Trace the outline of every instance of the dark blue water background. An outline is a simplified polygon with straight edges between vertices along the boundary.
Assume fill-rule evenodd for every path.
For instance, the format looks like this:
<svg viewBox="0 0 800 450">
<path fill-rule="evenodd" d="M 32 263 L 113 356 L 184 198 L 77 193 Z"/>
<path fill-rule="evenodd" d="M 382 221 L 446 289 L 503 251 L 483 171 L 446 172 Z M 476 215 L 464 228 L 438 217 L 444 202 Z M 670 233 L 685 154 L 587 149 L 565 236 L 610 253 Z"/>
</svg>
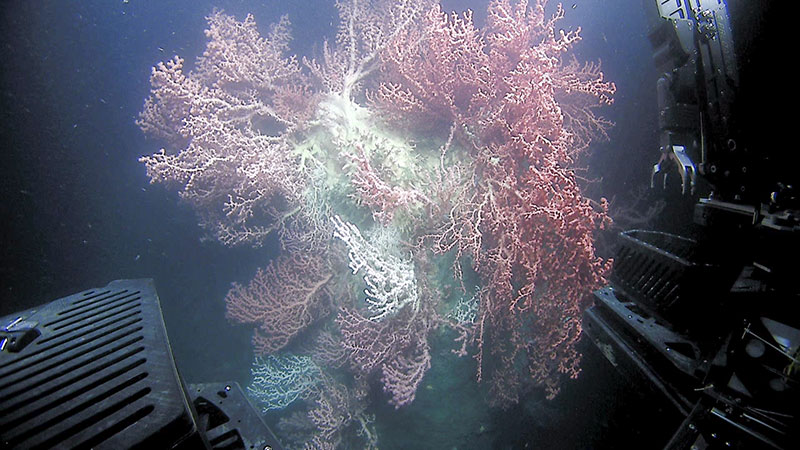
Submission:
<svg viewBox="0 0 800 450">
<path fill-rule="evenodd" d="M 251 357 L 249 328 L 231 325 L 225 320 L 223 299 L 232 281 L 245 282 L 278 251 L 273 242 L 261 248 L 226 248 L 215 242 L 204 242 L 194 214 L 169 189 L 150 185 L 138 157 L 158 150 L 158 144 L 145 138 L 134 122 L 149 91 L 150 68 L 157 62 L 179 55 L 190 61 L 203 52 L 205 18 L 216 6 L 240 19 L 252 12 L 262 30 L 286 13 L 293 23 L 293 52 L 311 56 L 334 31 L 336 12 L 332 1 L 82 0 L 51 1 L 3 1 L 0 7 L 0 230 L 0 316 L 119 278 L 154 277 L 178 364 L 188 382 L 235 379 L 247 384 Z M 679 420 L 656 399 L 643 397 L 611 368 L 595 348 L 585 342 L 583 374 L 550 403 L 533 395 L 508 412 L 487 410 L 481 399 L 451 399 L 441 392 L 451 371 L 474 371 L 473 363 L 445 358 L 427 374 L 440 391 L 421 389 L 414 404 L 397 412 L 382 402 L 375 402 L 384 448 L 437 448 L 446 443 L 469 449 L 471 443 L 498 448 L 650 448 L 650 443 L 662 442 Z M 596 144 L 589 162 L 593 175 L 603 178 L 596 192 L 608 197 L 621 196 L 648 182 L 648 169 L 657 157 L 655 82 L 657 78 L 645 34 L 644 15 L 640 2 L 577 1 L 567 4 L 563 28 L 582 27 L 583 41 L 575 47 L 579 60 L 601 60 L 606 77 L 618 85 L 615 103 L 603 113 L 617 124 L 610 132 L 610 142 Z M 445 9 L 473 8 L 477 24 L 484 22 L 486 1 L 444 1 Z"/>
</svg>

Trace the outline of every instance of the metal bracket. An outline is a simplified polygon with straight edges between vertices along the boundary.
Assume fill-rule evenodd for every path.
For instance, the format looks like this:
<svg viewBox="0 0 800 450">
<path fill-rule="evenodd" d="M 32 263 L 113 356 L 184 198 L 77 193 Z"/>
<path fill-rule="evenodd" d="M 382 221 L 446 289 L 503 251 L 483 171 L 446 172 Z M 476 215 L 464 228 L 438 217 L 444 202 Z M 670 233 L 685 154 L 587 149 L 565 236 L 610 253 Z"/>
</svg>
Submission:
<svg viewBox="0 0 800 450">
<path fill-rule="evenodd" d="M 672 145 L 668 151 L 663 151 L 659 160 L 653 167 L 651 175 L 651 188 L 655 187 L 655 179 L 657 175 L 663 173 L 663 179 L 662 188 L 666 188 L 666 183 L 667 173 L 661 164 L 671 159 L 677 165 L 681 179 L 682 194 L 686 194 L 687 183 L 691 194 L 694 194 L 696 185 L 697 170 L 694 163 L 686 152 L 684 146 L 676 145 Z"/>
</svg>

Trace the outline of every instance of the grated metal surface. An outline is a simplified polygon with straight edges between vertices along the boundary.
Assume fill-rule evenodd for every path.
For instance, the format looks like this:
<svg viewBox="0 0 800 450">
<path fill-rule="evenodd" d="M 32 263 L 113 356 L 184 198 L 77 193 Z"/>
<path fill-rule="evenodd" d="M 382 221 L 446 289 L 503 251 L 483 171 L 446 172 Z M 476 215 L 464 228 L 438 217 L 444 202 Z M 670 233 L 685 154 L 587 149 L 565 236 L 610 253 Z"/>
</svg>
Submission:
<svg viewBox="0 0 800 450">
<path fill-rule="evenodd" d="M 0 353 L 0 445 L 4 448 L 128 448 L 157 442 L 161 444 L 179 442 L 194 431 L 195 427 L 169 345 L 157 296 L 152 280 L 118 280 L 103 288 L 89 290 L 54 301 L 44 306 L 0 319 L 0 326 L 12 331 L 21 327 L 34 327 L 41 334 L 18 352 L 11 351 L 10 346 Z"/>
</svg>

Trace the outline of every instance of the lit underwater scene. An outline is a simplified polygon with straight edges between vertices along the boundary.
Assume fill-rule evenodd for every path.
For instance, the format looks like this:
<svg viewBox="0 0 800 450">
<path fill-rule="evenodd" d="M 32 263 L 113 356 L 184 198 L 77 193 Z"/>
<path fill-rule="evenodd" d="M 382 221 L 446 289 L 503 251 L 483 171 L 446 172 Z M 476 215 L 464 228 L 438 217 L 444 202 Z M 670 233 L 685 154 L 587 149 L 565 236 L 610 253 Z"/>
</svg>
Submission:
<svg viewBox="0 0 800 450">
<path fill-rule="evenodd" d="M 446 13 L 435 1 L 362 1 L 337 2 L 339 21 L 335 40 L 323 42 L 315 56 L 290 54 L 291 24 L 286 15 L 262 34 L 253 16 L 238 18 L 217 9 L 208 16 L 205 51 L 192 62 L 176 56 L 152 68 L 152 89 L 136 124 L 164 148 L 141 159 L 152 182 L 167 185 L 195 212 L 208 238 L 227 246 L 258 246 L 277 238 L 281 254 L 258 270 L 249 283 L 234 284 L 225 298 L 227 319 L 253 328 L 252 346 L 255 354 L 248 391 L 288 448 L 378 448 L 388 427 L 371 412 L 380 401 L 400 410 L 411 406 L 420 390 L 438 390 L 442 396 L 470 395 L 472 415 L 488 407 L 510 408 L 533 389 L 554 400 L 565 380 L 580 375 L 581 314 L 592 290 L 602 286 L 613 262 L 596 254 L 595 235 L 611 223 L 608 201 L 584 195 L 588 180 L 580 176 L 593 141 L 606 139 L 611 122 L 602 117 L 602 108 L 612 103 L 616 86 L 604 78 L 598 61 L 579 61 L 572 53 L 581 31 L 560 29 L 563 7 L 545 8 L 544 2 L 491 1 L 482 27 L 475 26 L 471 13 Z M 480 439 L 479 419 L 464 421 Z M 453 414 L 433 408 L 427 414 Z"/>
</svg>

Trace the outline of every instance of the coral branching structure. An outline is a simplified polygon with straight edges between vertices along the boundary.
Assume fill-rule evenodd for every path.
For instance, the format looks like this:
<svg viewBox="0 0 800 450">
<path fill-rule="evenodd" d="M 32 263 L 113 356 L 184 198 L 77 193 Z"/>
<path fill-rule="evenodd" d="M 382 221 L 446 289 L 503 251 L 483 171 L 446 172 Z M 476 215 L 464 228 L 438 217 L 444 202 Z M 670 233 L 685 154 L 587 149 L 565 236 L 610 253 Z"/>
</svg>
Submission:
<svg viewBox="0 0 800 450">
<path fill-rule="evenodd" d="M 409 405 L 432 363 L 433 329 L 452 329 L 457 354 L 476 358 L 476 379 L 487 385 L 489 404 L 505 407 L 517 402 L 525 391 L 539 387 L 552 399 L 564 377 L 578 375 L 580 356 L 576 349 L 587 295 L 603 283 L 611 262 L 595 256 L 594 233 L 609 223 L 606 201 L 586 198 L 575 174 L 576 159 L 611 125 L 597 113 L 612 101 L 615 85 L 605 80 L 597 63 L 579 64 L 570 51 L 580 39 L 580 30 L 564 31 L 555 25 L 564 14 L 560 6 L 547 14 L 544 2 L 491 0 L 485 27 L 477 28 L 470 14 L 447 14 L 433 1 L 344 0 L 337 3 L 340 19 L 335 42 L 325 42 L 316 58 L 289 55 L 289 20 L 285 16 L 262 37 L 251 15 L 240 21 L 218 10 L 208 17 L 207 48 L 189 71 L 180 56 L 152 68 L 152 90 L 137 123 L 145 133 L 164 142 L 164 149 L 142 158 L 152 182 L 172 186 L 196 212 L 209 237 L 227 245 L 260 245 L 272 236 L 280 242 L 283 254 L 257 273 L 249 285 L 234 285 L 225 300 L 230 320 L 254 325 L 255 381 L 250 390 L 271 410 L 301 399 L 307 412 L 286 416 L 281 424 L 298 444 L 333 448 L 346 436 L 360 436 L 365 447 L 378 445 L 372 417 L 366 413 L 368 383 L 380 383 L 394 407 Z M 303 380 L 295 391 L 285 387 L 287 379 Z M 267 393 L 278 388 L 279 398 Z"/>
</svg>

